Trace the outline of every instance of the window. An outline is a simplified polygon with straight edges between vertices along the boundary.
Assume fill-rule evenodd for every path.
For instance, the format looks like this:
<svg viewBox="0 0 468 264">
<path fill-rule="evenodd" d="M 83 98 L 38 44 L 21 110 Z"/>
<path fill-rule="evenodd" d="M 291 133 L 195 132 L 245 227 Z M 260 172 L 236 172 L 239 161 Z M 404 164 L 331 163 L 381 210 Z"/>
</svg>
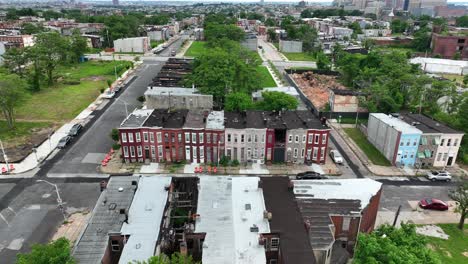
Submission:
<svg viewBox="0 0 468 264">
<path fill-rule="evenodd" d="M 409 138 L 406 142 L 406 146 L 410 146 L 410 141 Z"/>
<path fill-rule="evenodd" d="M 123 147 L 124 157 L 128 157 L 128 147 L 126 146 Z"/>
<path fill-rule="evenodd" d="M 315 134 L 315 144 L 318 144 L 319 143 L 319 139 L 320 135 L 319 134 Z"/>
<path fill-rule="evenodd" d="M 310 145 L 313 141 L 313 134 L 309 134 L 308 137 L 308 142 Z"/>
<path fill-rule="evenodd" d="M 400 141 L 400 146 L 403 146 L 404 144 L 403 140 Z"/>
<path fill-rule="evenodd" d="M 313 159 L 317 159 L 318 152 L 318 148 L 316 147 L 314 147 L 313 150 Z"/>
<path fill-rule="evenodd" d="M 440 161 L 442 156 L 442 153 L 438 153 L 437 157 L 437 161 Z"/>
<path fill-rule="evenodd" d="M 127 142 L 127 138 L 126 133 L 121 133 L 121 141 L 123 142 Z"/>
<path fill-rule="evenodd" d="M 443 146 L 445 142 L 445 139 L 441 139 L 440 144 L 440 146 Z"/>
<path fill-rule="evenodd" d="M 406 158 L 408 157 L 408 152 L 405 152 L 403 157 Z"/>
<path fill-rule="evenodd" d="M 135 134 L 136 140 L 136 142 L 141 142 L 141 136 L 140 132 L 136 132 Z"/>
<path fill-rule="evenodd" d="M 410 158 L 414 158 L 414 152 L 410 152 Z"/>
<path fill-rule="evenodd" d="M 301 150 L 301 158 L 304 158 L 305 149 L 303 147 Z"/>
<path fill-rule="evenodd" d="M 270 259 L 269 264 L 277 264 L 277 262 L 278 264 L 277 259 Z"/>
<path fill-rule="evenodd" d="M 195 144 L 196 144 L 197 140 L 196 135 L 196 133 L 192 133 L 191 136 L 192 134 L 192 143 Z"/>
<path fill-rule="evenodd" d="M 151 156 L 154 160 L 156 157 L 155 147 L 153 146 L 151 146 Z"/>
<path fill-rule="evenodd" d="M 231 142 L 231 134 L 228 134 L 227 137 L 227 142 Z"/>
<path fill-rule="evenodd" d="M 213 143 L 218 143 L 217 140 L 218 135 L 215 133 L 213 135 Z"/>
<path fill-rule="evenodd" d="M 199 133 L 199 143 L 204 143 L 204 134 L 203 133 Z"/>
<path fill-rule="evenodd" d="M 220 136 L 220 142 L 223 143 L 224 143 L 224 136 L 222 133 Z"/>
<path fill-rule="evenodd" d="M 154 143 L 154 133 L 152 132 L 149 133 L 150 141 L 152 143 Z"/>
<path fill-rule="evenodd" d="M 322 144 L 326 144 L 327 136 L 326 134 L 322 134 Z"/>
<path fill-rule="evenodd" d="M 342 231 L 347 231 L 349 230 L 350 222 L 351 218 L 349 217 L 343 217 Z"/>
<path fill-rule="evenodd" d="M 417 144 L 417 140 L 414 140 L 413 142 L 413 146 L 416 146 Z"/>
<path fill-rule="evenodd" d="M 271 249 L 273 251 L 277 251 L 279 249 L 279 245 L 280 239 L 278 238 L 271 238 L 270 250 Z"/>
<path fill-rule="evenodd" d="M 195 162 L 197 159 L 197 147 L 194 146 L 192 149 L 193 159 Z"/>
<path fill-rule="evenodd" d="M 143 132 L 143 138 L 144 142 L 148 142 L 148 132 Z"/>
<path fill-rule="evenodd" d="M 157 143 L 161 143 L 162 141 L 162 133 L 161 132 L 157 132 Z"/>
<path fill-rule="evenodd" d="M 190 143 L 190 133 L 186 132 L 185 135 L 185 143 Z"/>
<path fill-rule="evenodd" d="M 161 161 L 163 158 L 163 147 L 162 146 L 158 146 L 158 156 Z"/>
<path fill-rule="evenodd" d="M 111 240 L 111 245 L 112 251 L 120 251 L 120 245 L 118 241 L 116 240 Z"/>
<path fill-rule="evenodd" d="M 313 149 L 309 148 L 307 150 L 307 160 L 310 160 L 311 158 L 311 154 L 312 150 Z"/>
<path fill-rule="evenodd" d="M 449 146 L 450 148 L 451 144 L 451 139 L 448 139 L 447 142 L 447 146 Z"/>
<path fill-rule="evenodd" d="M 201 145 L 199 149 L 200 153 L 199 155 L 200 159 L 202 159 L 204 158 L 204 147 L 202 146 Z"/>
<path fill-rule="evenodd" d="M 320 160 L 324 160 L 326 149 L 325 151 L 325 147 L 322 147 L 320 153 Z"/>
<path fill-rule="evenodd" d="M 295 143 L 299 143 L 299 137 L 297 134 L 295 137 Z"/>
<path fill-rule="evenodd" d="M 294 148 L 294 158 L 297 158 L 298 156 L 298 149 L 296 148 Z"/>
<path fill-rule="evenodd" d="M 443 161 L 446 161 L 448 156 L 448 153 L 444 153 L 443 156 Z"/>
<path fill-rule="evenodd" d="M 268 136 L 268 143 L 272 143 L 272 136 L 270 133 Z"/>
<path fill-rule="evenodd" d="M 253 157 L 256 159 L 258 155 L 258 149 L 256 148 L 254 148 L 254 153 Z"/>
<path fill-rule="evenodd" d="M 182 134 L 180 133 L 176 134 L 178 135 L 178 143 L 182 143 Z"/>
<path fill-rule="evenodd" d="M 304 134 L 302 137 L 302 143 L 306 143 L 306 137 Z"/>
<path fill-rule="evenodd" d="M 289 135 L 288 142 L 291 143 L 293 138 L 293 136 L 291 135 Z"/>
<path fill-rule="evenodd" d="M 137 146 L 137 151 L 138 157 L 141 157 L 142 155 L 142 147 L 141 146 Z"/>
<path fill-rule="evenodd" d="M 254 142 L 257 143 L 258 141 L 258 136 L 256 133 L 254 136 Z"/>
<path fill-rule="evenodd" d="M 265 134 L 262 134 L 262 138 L 261 143 L 265 143 Z"/>
<path fill-rule="evenodd" d="M 175 143 L 175 133 L 171 133 L 171 142 L 174 143 Z"/>
<path fill-rule="evenodd" d="M 243 134 L 241 134 L 241 143 L 244 143 L 245 137 L 245 135 Z"/>
<path fill-rule="evenodd" d="M 164 133 L 164 142 L 168 143 L 169 141 L 169 134 L 168 133 Z"/>
<path fill-rule="evenodd" d="M 251 159 L 251 148 L 247 148 L 247 159 Z"/>
<path fill-rule="evenodd" d="M 250 142 L 248 143 L 252 142 L 252 138 L 250 134 L 249 134 L 247 138 L 247 142 Z"/>
<path fill-rule="evenodd" d="M 211 133 L 207 133 L 207 135 L 206 139 L 207 143 L 211 143 Z"/>
<path fill-rule="evenodd" d="M 454 142 L 453 146 L 457 146 L 458 144 L 458 139 L 455 139 Z"/>
<path fill-rule="evenodd" d="M 131 157 L 135 157 L 135 150 L 134 146 L 130 146 L 130 153 Z"/>
<path fill-rule="evenodd" d="M 238 137 L 235 133 L 234 138 L 234 143 L 237 143 L 238 141 Z"/>
<path fill-rule="evenodd" d="M 128 141 L 130 142 L 134 142 L 133 137 L 133 133 L 128 133 Z"/>
</svg>

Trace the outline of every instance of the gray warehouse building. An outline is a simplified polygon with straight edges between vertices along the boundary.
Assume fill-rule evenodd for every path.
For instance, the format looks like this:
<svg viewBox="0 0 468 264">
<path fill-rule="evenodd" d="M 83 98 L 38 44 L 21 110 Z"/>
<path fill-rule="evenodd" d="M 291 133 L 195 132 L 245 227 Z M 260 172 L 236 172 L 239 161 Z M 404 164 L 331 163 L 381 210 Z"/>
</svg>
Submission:
<svg viewBox="0 0 468 264">
<path fill-rule="evenodd" d="M 144 94 L 146 100 L 146 104 L 147 108 L 152 109 L 187 109 L 191 110 L 198 109 L 212 109 L 213 105 L 213 96 L 209 95 L 199 94 L 197 89 L 193 88 L 167 87 L 149 87 Z"/>
</svg>

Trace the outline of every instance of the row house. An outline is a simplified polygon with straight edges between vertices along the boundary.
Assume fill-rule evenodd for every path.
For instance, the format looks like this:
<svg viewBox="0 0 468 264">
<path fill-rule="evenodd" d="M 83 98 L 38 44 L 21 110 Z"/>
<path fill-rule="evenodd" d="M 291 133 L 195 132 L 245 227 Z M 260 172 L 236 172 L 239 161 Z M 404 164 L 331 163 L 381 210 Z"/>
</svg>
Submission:
<svg viewBox="0 0 468 264">
<path fill-rule="evenodd" d="M 308 111 L 290 111 L 280 112 L 258 111 L 231 112 L 198 110 L 183 110 L 169 111 L 165 109 L 137 109 L 124 120 L 119 129 L 120 140 L 122 147 L 122 157 L 125 162 L 174 162 L 217 163 L 224 156 L 243 163 L 248 162 L 262 163 L 266 162 L 311 163 L 324 163 L 326 159 L 326 152 L 330 129 Z"/>
<path fill-rule="evenodd" d="M 418 145 L 418 151 L 416 157 L 416 165 L 422 167 L 438 167 L 453 166 L 455 163 L 462 139 L 464 133 L 456 130 L 448 126 L 421 114 L 406 114 L 399 117 L 404 121 L 422 131 L 421 138 Z"/>
</svg>

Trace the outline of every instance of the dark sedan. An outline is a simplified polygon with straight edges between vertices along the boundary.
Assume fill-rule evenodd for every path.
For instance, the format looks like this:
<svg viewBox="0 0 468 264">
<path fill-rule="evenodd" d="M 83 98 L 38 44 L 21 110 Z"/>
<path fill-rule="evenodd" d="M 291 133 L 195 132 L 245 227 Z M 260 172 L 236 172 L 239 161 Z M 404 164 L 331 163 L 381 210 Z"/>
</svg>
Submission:
<svg viewBox="0 0 468 264">
<path fill-rule="evenodd" d="M 445 202 L 437 199 L 427 198 L 425 199 L 423 199 L 419 202 L 419 206 L 424 209 L 428 209 L 437 210 L 443 211 L 448 210 L 448 204 Z"/>
<path fill-rule="evenodd" d="M 305 180 L 322 179 L 327 179 L 327 177 L 317 172 L 311 171 L 307 171 L 305 172 L 299 173 L 296 175 L 296 179 L 299 180 Z"/>
<path fill-rule="evenodd" d="M 81 124 L 76 124 L 70 129 L 69 134 L 71 136 L 77 136 L 79 134 L 83 127 Z"/>
</svg>

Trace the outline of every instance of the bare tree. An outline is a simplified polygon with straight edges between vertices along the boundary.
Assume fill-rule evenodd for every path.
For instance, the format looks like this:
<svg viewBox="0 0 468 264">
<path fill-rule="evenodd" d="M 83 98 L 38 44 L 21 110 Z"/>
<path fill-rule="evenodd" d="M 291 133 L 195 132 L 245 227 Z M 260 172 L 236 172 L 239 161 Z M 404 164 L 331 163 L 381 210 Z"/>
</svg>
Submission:
<svg viewBox="0 0 468 264">
<path fill-rule="evenodd" d="M 468 216 L 468 183 L 463 183 L 465 184 L 460 184 L 456 189 L 449 193 L 449 197 L 455 201 L 457 202 L 456 212 L 460 213 L 460 218 L 458 226 L 458 228 L 463 231 L 465 218 Z"/>
</svg>

